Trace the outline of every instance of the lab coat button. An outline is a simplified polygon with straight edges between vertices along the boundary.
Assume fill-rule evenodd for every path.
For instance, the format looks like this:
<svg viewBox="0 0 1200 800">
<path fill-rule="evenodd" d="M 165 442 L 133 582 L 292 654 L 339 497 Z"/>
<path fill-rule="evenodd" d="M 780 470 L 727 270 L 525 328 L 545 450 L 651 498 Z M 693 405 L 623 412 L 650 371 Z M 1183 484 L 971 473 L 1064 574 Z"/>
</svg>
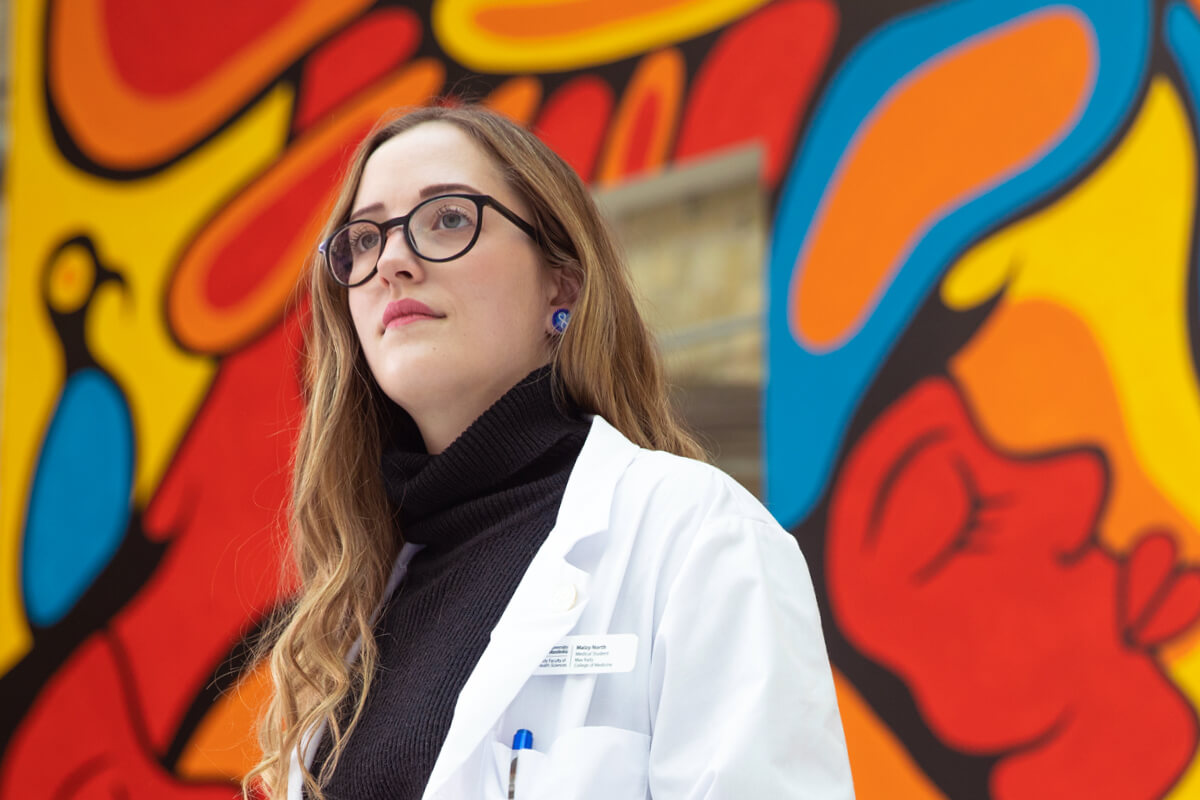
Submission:
<svg viewBox="0 0 1200 800">
<path fill-rule="evenodd" d="M 552 608 L 563 611 L 571 610 L 576 603 L 577 595 L 576 587 L 568 583 L 559 586 L 554 590 L 551 596 L 551 604 Z"/>
</svg>

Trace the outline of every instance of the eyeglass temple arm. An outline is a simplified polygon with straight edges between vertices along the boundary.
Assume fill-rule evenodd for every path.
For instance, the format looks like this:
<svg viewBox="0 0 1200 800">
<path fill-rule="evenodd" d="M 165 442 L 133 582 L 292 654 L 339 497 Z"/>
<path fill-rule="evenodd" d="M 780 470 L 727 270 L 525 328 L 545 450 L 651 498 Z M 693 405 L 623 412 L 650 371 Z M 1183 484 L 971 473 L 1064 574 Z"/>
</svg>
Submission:
<svg viewBox="0 0 1200 800">
<path fill-rule="evenodd" d="M 540 238 L 535 227 L 507 208 L 492 198 L 486 197 L 486 203 L 494 208 L 529 236 L 535 241 L 540 242 Z"/>
</svg>

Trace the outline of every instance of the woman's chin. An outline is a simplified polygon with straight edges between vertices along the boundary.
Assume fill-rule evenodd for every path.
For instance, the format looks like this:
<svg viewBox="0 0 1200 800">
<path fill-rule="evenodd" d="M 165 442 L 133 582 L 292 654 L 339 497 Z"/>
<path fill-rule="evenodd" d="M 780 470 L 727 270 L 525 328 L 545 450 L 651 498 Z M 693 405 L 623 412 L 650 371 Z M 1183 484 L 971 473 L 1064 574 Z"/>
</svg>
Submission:
<svg viewBox="0 0 1200 800">
<path fill-rule="evenodd" d="M 433 346 L 423 342 L 398 342 L 393 346 L 385 346 L 379 354 L 380 358 L 373 367 L 377 380 L 399 387 L 416 380 L 424 382 L 436 379 L 437 374 L 446 372 L 450 367 L 446 349 Z"/>
<path fill-rule="evenodd" d="M 455 389 L 461 382 L 455 382 L 444 357 L 439 359 L 406 359 L 402 362 L 390 363 L 385 374 L 375 376 L 385 394 L 399 405 L 411 412 L 453 404 Z"/>
</svg>

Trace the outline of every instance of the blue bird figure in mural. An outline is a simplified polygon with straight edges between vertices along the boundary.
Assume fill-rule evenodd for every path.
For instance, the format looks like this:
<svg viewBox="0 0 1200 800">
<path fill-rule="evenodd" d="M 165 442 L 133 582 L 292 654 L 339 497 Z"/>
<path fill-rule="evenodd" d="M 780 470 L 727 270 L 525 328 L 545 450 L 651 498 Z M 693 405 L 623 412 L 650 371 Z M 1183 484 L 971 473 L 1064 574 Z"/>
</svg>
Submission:
<svg viewBox="0 0 1200 800">
<path fill-rule="evenodd" d="M 43 301 L 62 346 L 66 370 L 61 394 L 48 423 L 33 478 L 26 518 L 21 565 L 23 597 L 28 619 L 35 628 L 51 627 L 68 614 L 108 564 L 122 543 L 130 520 L 134 457 L 134 433 L 129 407 L 121 388 L 89 351 L 85 334 L 86 313 L 100 286 L 111 281 L 124 286 L 124 277 L 103 265 L 90 238 L 80 236 L 63 243 L 49 258 L 42 279 Z"/>
</svg>

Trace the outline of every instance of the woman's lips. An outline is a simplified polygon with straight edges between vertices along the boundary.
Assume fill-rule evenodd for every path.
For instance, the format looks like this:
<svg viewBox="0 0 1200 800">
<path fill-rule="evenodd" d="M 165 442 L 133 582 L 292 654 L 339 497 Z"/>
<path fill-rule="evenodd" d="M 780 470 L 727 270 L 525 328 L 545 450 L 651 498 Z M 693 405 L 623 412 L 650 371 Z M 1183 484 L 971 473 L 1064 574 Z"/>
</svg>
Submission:
<svg viewBox="0 0 1200 800">
<path fill-rule="evenodd" d="M 396 327 L 418 321 L 423 320 L 440 318 L 442 315 L 437 314 L 425 304 L 410 298 L 389 303 L 385 309 L 382 321 L 385 329 Z"/>
<path fill-rule="evenodd" d="M 386 329 L 397 328 L 417 321 L 439 319 L 439 317 L 422 314 L 410 314 L 392 318 L 385 326 Z"/>
</svg>

